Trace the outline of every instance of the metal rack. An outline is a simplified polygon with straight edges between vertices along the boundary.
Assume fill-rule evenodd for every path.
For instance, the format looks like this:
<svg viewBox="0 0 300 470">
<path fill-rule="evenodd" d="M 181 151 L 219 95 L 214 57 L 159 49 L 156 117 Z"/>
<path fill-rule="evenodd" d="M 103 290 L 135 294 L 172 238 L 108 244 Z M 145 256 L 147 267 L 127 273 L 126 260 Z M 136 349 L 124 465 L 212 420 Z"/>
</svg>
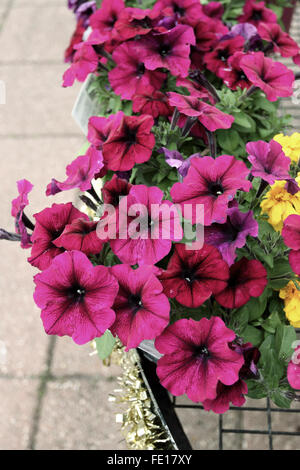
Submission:
<svg viewBox="0 0 300 470">
<path fill-rule="evenodd" d="M 154 405 L 155 411 L 159 416 L 165 429 L 168 433 L 174 449 L 181 450 L 191 450 L 192 446 L 176 413 L 176 410 L 183 409 L 187 409 L 204 410 L 203 406 L 195 404 L 180 404 L 176 397 L 172 396 L 161 386 L 156 373 L 156 363 L 144 352 L 139 349 L 140 363 L 144 380 L 149 390 Z M 230 407 L 230 411 L 249 412 L 258 412 L 265 413 L 266 417 L 266 428 L 262 430 L 258 429 L 237 429 L 224 427 L 224 420 L 223 415 L 219 415 L 218 426 L 218 449 L 223 451 L 226 435 L 233 434 L 263 435 L 268 436 L 268 446 L 266 450 L 273 450 L 273 436 L 299 436 L 299 447 L 300 445 L 300 431 L 280 431 L 272 429 L 272 413 L 289 413 L 299 416 L 300 408 L 294 409 L 283 409 L 271 406 L 270 400 L 268 398 L 265 406 L 258 407 L 246 406 L 241 408 L 237 407 Z"/>
</svg>

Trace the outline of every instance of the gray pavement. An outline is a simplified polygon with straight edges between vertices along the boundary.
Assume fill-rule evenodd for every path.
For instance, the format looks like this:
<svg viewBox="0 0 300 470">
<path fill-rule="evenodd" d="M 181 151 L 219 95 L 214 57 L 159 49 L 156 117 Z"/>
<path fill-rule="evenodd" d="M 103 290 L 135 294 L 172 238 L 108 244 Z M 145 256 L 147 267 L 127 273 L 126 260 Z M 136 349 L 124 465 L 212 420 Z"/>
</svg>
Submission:
<svg viewBox="0 0 300 470">
<path fill-rule="evenodd" d="M 126 445 L 115 422 L 115 406 L 108 403 L 107 396 L 116 386 L 116 377 L 120 371 L 118 367 L 105 368 L 95 356 L 90 356 L 91 350 L 89 346 L 78 347 L 68 338 L 51 338 L 45 335 L 40 318 L 40 313 L 32 298 L 34 269 L 25 261 L 29 253 L 8 242 L 0 242 L 1 273 L 0 277 L 0 449 L 125 449 Z M 15 181 L 26 177 L 36 186 L 30 196 L 29 216 L 54 202 L 44 195 L 46 185 L 53 176 L 59 179 L 64 177 L 65 166 L 76 157 L 84 139 L 70 115 L 71 110 L 79 89 L 78 84 L 68 89 L 61 89 L 61 77 L 66 67 L 62 62 L 62 55 L 74 27 L 74 18 L 67 9 L 65 0 L 0 0 L 0 79 L 6 83 L 7 99 L 6 105 L 0 105 L 0 173 L 1 177 L 0 194 L 1 227 L 13 230 L 13 222 L 10 216 L 10 202 L 16 195 Z M 210 413 L 190 411 L 180 411 L 180 417 L 195 448 L 217 449 L 217 417 Z M 244 437 L 229 435 L 225 447 L 236 449 L 261 448 L 264 438 L 254 436 Z M 265 426 L 265 415 L 248 416 L 235 412 L 226 416 L 228 426 L 237 428 L 246 420 L 246 426 Z M 274 422 L 290 430 L 299 430 L 299 425 L 294 416 L 284 418 L 277 415 Z M 276 442 L 277 448 L 299 448 L 299 439 L 279 437 Z M 75 200 L 75 193 L 57 195 L 55 202 L 63 202 Z"/>
</svg>

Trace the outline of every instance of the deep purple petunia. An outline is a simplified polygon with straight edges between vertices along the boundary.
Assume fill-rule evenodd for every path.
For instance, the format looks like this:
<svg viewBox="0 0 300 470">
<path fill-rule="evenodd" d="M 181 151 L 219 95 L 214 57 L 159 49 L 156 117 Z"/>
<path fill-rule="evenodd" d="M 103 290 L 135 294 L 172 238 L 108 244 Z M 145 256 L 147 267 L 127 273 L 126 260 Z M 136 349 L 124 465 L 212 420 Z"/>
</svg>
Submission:
<svg viewBox="0 0 300 470">
<path fill-rule="evenodd" d="M 179 174 L 184 178 L 187 174 L 191 163 L 191 159 L 200 154 L 196 154 L 192 155 L 186 159 L 184 159 L 182 155 L 176 150 L 170 150 L 164 147 L 162 147 L 159 151 L 159 152 L 164 154 L 166 162 L 168 165 L 177 169 Z"/>
<path fill-rule="evenodd" d="M 293 95 L 293 85 L 295 77 L 293 71 L 288 69 L 283 63 L 273 61 L 271 58 L 265 57 L 264 52 L 253 52 L 255 53 L 246 54 L 241 60 L 240 65 L 245 74 L 254 86 L 261 88 L 269 101 L 276 101 L 280 97 L 287 97 Z"/>
<path fill-rule="evenodd" d="M 131 187 L 130 191 L 128 196 L 123 197 L 119 205 L 120 222 L 118 237 L 109 241 L 113 251 L 123 263 L 133 265 L 137 264 L 142 265 L 151 265 L 156 263 L 166 256 L 170 252 L 172 245 L 172 240 L 179 241 L 182 239 L 182 230 L 178 213 L 169 200 L 163 200 L 163 193 L 158 187 L 149 187 L 142 185 L 136 185 Z M 102 222 L 102 227 L 109 223 L 104 219 Z"/>
<path fill-rule="evenodd" d="M 172 106 L 177 108 L 179 112 L 186 116 L 198 118 L 199 122 L 207 129 L 212 132 L 216 131 L 218 129 L 227 129 L 231 127 L 234 120 L 234 117 L 224 113 L 215 107 L 201 101 L 198 97 L 194 96 L 187 96 L 172 92 L 167 93 L 169 100 L 169 104 Z"/>
<path fill-rule="evenodd" d="M 168 299 L 163 293 L 163 288 L 155 274 L 158 269 L 153 266 L 144 266 L 134 270 L 128 265 L 116 265 L 111 268 L 111 272 L 117 280 L 119 284 L 119 290 L 113 306 L 117 318 L 111 328 L 111 332 L 119 337 L 126 349 L 136 348 L 143 340 L 156 338 L 160 334 L 169 323 L 170 305 Z"/>
<path fill-rule="evenodd" d="M 95 222 L 82 218 L 74 219 L 71 224 L 67 224 L 63 232 L 57 239 L 53 241 L 53 244 L 58 247 L 70 251 L 75 250 L 80 251 L 86 254 L 86 255 L 97 254 L 102 250 L 103 245 L 106 241 L 98 238 L 96 230 L 97 226 L 97 222 Z"/>
<path fill-rule="evenodd" d="M 263 292 L 268 282 L 267 277 L 267 271 L 259 260 L 249 260 L 244 257 L 230 267 L 230 276 L 227 287 L 221 292 L 215 296 L 217 302 L 225 308 L 238 308 L 244 305 L 249 301 L 251 297 L 259 297 Z"/>
<path fill-rule="evenodd" d="M 253 212 L 251 211 L 245 213 L 241 212 L 238 207 L 232 207 L 228 209 L 226 222 L 223 224 L 213 224 L 209 227 L 205 227 L 205 236 L 204 234 L 205 243 L 217 247 L 223 258 L 228 264 L 230 266 L 234 263 L 236 256 L 236 248 L 242 248 L 246 243 L 247 236 L 258 237 L 258 224 L 253 216 Z"/>
<path fill-rule="evenodd" d="M 47 185 L 46 194 L 47 196 L 54 195 L 59 192 L 68 190 L 78 188 L 82 191 L 86 191 L 91 188 L 91 181 L 94 177 L 104 166 L 102 152 L 91 146 L 88 150 L 86 154 L 78 157 L 66 168 L 67 179 L 63 182 L 60 182 L 53 178 L 51 182 Z"/>
<path fill-rule="evenodd" d="M 239 372 L 244 362 L 243 356 L 230 349 L 229 344 L 235 337 L 235 333 L 226 327 L 222 319 L 218 317 L 213 317 L 209 319 L 203 318 L 199 321 L 182 319 L 169 326 L 165 330 L 155 341 L 155 345 L 159 352 L 165 355 L 158 360 L 157 371 L 161 384 L 176 396 L 186 393 L 192 401 L 197 402 L 216 398 L 218 380 L 227 386 L 235 384 L 239 377 Z"/>
<path fill-rule="evenodd" d="M 159 68 L 167 68 L 174 76 L 187 77 L 190 65 L 190 60 L 189 56 L 190 52 L 190 46 L 195 44 L 195 36 L 193 30 L 190 26 L 180 24 L 168 31 L 162 33 L 152 34 L 152 33 L 142 38 L 139 42 L 140 53 L 142 56 L 146 69 L 155 70 Z"/>
<path fill-rule="evenodd" d="M 136 42 L 124 42 L 115 49 L 113 53 L 113 58 L 116 63 L 116 65 L 108 74 L 110 84 L 114 91 L 124 99 L 131 99 L 138 91 L 138 89 L 142 89 L 150 85 L 159 90 L 166 77 L 166 74 L 158 70 L 147 70 L 145 67 L 145 55 L 142 50 L 138 48 Z"/>
<path fill-rule="evenodd" d="M 270 184 L 273 185 L 276 180 L 285 180 L 290 179 L 289 171 L 291 162 L 290 158 L 286 157 L 282 149 L 282 147 L 277 141 L 272 140 L 268 143 L 260 140 L 253 142 L 247 142 L 246 149 L 249 155 L 248 159 L 252 165 L 251 173 L 254 177 L 258 177 Z"/>
<path fill-rule="evenodd" d="M 56 246 L 53 242 L 62 234 L 66 226 L 71 223 L 74 219 L 83 218 L 81 219 L 89 220 L 87 215 L 81 212 L 72 205 L 72 203 L 65 204 L 54 204 L 49 208 L 47 208 L 34 215 L 36 222 L 32 237 L 33 244 L 30 258 L 28 259 L 29 263 L 41 270 L 48 268 L 54 258 L 65 250 Z"/>
<path fill-rule="evenodd" d="M 21 247 L 24 249 L 30 248 L 32 245 L 31 237 L 27 230 L 26 225 L 28 225 L 26 216 L 24 215 L 24 211 L 25 207 L 29 204 L 28 195 L 34 187 L 28 180 L 24 179 L 18 181 L 17 184 L 19 196 L 12 201 L 11 215 L 15 218 L 15 229 L 16 233 L 20 235 L 21 239 Z M 30 227 L 31 229 L 34 227 Z"/>
<path fill-rule="evenodd" d="M 115 315 L 112 306 L 118 290 L 118 284 L 115 278 L 109 273 L 109 268 L 102 266 L 94 266 L 83 253 L 76 251 L 63 253 L 55 258 L 49 268 L 34 277 L 36 287 L 34 295 L 35 302 L 42 310 L 41 316 L 46 333 L 50 335 L 69 336 L 78 344 L 84 344 L 102 335 L 114 323 Z"/>
<path fill-rule="evenodd" d="M 227 216 L 228 206 L 229 202 L 233 199 L 238 189 L 246 191 L 250 191 L 251 183 L 246 179 L 249 173 L 248 169 L 244 163 L 228 155 L 222 155 L 215 159 L 209 156 L 203 157 L 193 157 L 188 173 L 182 183 L 175 183 L 170 191 L 173 202 L 181 205 L 184 213 L 184 204 L 191 204 L 193 211 L 192 222 L 196 224 L 196 207 L 198 203 L 204 205 L 204 225 L 210 225 L 213 223 L 225 223 Z"/>
<path fill-rule="evenodd" d="M 96 1 L 94 0 L 68 0 L 68 4 L 69 8 L 73 10 L 76 15 L 77 21 L 81 21 L 84 25 L 86 29 L 87 28 L 89 24 L 89 17 L 95 12 L 97 8 Z"/>
<path fill-rule="evenodd" d="M 169 262 L 166 270 L 161 273 L 159 277 L 164 287 L 164 291 L 169 298 L 175 298 L 180 304 L 192 308 L 200 307 L 211 295 L 221 292 L 227 285 L 227 280 L 229 277 L 229 271 L 227 263 L 223 260 L 220 254 L 216 248 L 205 244 L 200 250 L 187 250 L 183 244 L 176 244 L 174 252 Z"/>
<path fill-rule="evenodd" d="M 132 186 L 126 179 L 120 178 L 115 174 L 114 174 L 111 180 L 107 181 L 104 185 L 102 189 L 102 195 L 104 204 L 110 204 L 114 206 L 114 207 L 118 207 L 121 198 L 128 195 L 130 190 Z"/>
<path fill-rule="evenodd" d="M 292 268 L 295 273 L 300 277 L 300 215 L 291 215 L 286 218 L 284 222 L 284 226 L 282 231 L 282 235 L 285 243 L 291 250 L 289 254 L 289 261 Z"/>
</svg>

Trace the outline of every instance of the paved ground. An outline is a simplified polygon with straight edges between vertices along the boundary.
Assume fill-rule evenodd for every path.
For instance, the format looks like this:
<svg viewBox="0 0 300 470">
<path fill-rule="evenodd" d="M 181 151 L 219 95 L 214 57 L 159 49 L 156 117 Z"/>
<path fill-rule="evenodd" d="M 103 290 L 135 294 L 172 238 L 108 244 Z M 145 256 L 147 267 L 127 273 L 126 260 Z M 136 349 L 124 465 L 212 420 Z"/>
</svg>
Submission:
<svg viewBox="0 0 300 470">
<path fill-rule="evenodd" d="M 39 312 L 32 299 L 33 284 L 32 277 L 35 272 L 26 262 L 27 252 L 8 242 L 1 242 L 0 247 L 1 270 L 0 275 L 1 308 L 0 333 L 0 449 L 124 449 L 125 445 L 114 419 L 113 409 L 107 400 L 107 395 L 115 386 L 115 377 L 119 371 L 117 367 L 103 368 L 96 356 L 90 357 L 90 347 L 77 347 L 71 340 L 50 338 L 45 335 L 39 317 Z M 0 79 L 6 83 L 7 105 L 0 105 L 0 132 L 1 146 L 0 169 L 1 180 L 0 191 L 0 226 L 13 229 L 10 214 L 10 201 L 16 194 L 15 181 L 22 178 L 30 179 L 36 187 L 30 198 L 29 216 L 51 203 L 44 195 L 45 187 L 52 177 L 63 178 L 65 166 L 75 157 L 83 142 L 83 137 L 69 115 L 79 88 L 61 89 L 61 76 L 65 68 L 62 62 L 62 54 L 74 26 L 74 18 L 61 0 L 0 0 Z M 191 411 L 181 415 L 195 448 L 216 448 L 217 417 Z M 255 437 L 250 439 L 231 436 L 227 442 L 227 448 L 260 448 L 264 439 Z M 256 426 L 266 418 L 261 415 L 243 418 L 242 413 L 226 417 L 230 426 L 239 427 L 245 418 L 247 426 Z M 277 446 L 287 448 L 299 448 L 299 442 L 280 439 Z M 292 415 L 285 424 L 286 429 L 296 429 L 297 423 Z M 73 194 L 61 194 L 55 200 L 60 202 L 72 200 Z"/>
</svg>

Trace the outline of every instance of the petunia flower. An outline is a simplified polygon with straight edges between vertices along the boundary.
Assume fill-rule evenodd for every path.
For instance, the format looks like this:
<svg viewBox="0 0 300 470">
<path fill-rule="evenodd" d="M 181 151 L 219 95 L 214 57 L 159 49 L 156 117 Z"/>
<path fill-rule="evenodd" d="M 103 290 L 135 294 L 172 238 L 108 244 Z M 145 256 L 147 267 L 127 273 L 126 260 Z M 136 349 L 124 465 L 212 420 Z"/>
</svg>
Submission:
<svg viewBox="0 0 300 470">
<path fill-rule="evenodd" d="M 111 308 L 118 290 L 118 284 L 115 278 L 109 273 L 109 268 L 102 266 L 94 266 L 83 253 L 76 251 L 63 253 L 55 258 L 49 268 L 34 277 L 36 287 L 34 295 L 35 302 L 42 310 L 41 316 L 46 333 L 50 335 L 69 336 L 78 344 L 84 344 L 102 335 L 113 323 L 115 319 L 115 313 Z"/>
<path fill-rule="evenodd" d="M 124 42 L 115 49 L 112 56 L 117 66 L 111 70 L 108 75 L 111 86 L 115 92 L 115 93 L 120 95 L 122 99 L 131 99 L 137 92 L 139 88 L 142 89 L 150 85 L 159 90 L 166 77 L 165 73 L 158 70 L 152 71 L 145 69 L 145 55 L 143 51 L 138 48 L 136 42 Z"/>
<path fill-rule="evenodd" d="M 247 236 L 258 237 L 258 223 L 253 217 L 253 212 L 251 211 L 245 213 L 241 212 L 238 207 L 232 207 L 228 209 L 227 215 L 228 214 L 226 222 L 223 224 L 213 224 L 209 227 L 205 227 L 205 236 L 204 234 L 205 243 L 217 247 L 223 258 L 228 264 L 230 266 L 234 263 L 236 256 L 236 248 L 242 248 L 246 243 Z"/>
<path fill-rule="evenodd" d="M 245 404 L 246 400 L 245 396 L 248 392 L 248 388 L 246 383 L 240 379 L 232 385 L 225 385 L 219 381 L 217 387 L 217 394 L 216 398 L 212 399 L 207 399 L 203 401 L 203 406 L 206 411 L 212 411 L 218 414 L 222 414 L 228 411 L 231 403 L 237 407 L 241 407 Z"/>
<path fill-rule="evenodd" d="M 217 398 L 217 385 L 219 381 L 228 386 L 234 384 L 239 378 L 239 373 L 244 361 L 241 355 L 230 349 L 229 344 L 235 337 L 235 333 L 226 327 L 222 319 L 218 317 L 212 317 L 209 319 L 203 318 L 199 321 L 182 319 L 167 327 L 164 331 L 155 341 L 155 345 L 159 352 L 165 356 L 158 360 L 157 369 L 157 374 L 162 385 L 170 391 L 173 395 L 178 396 L 185 393 L 192 401 L 197 402 Z"/>
<path fill-rule="evenodd" d="M 220 70 L 226 68 L 228 64 L 228 60 L 235 52 L 239 51 L 243 51 L 244 47 L 245 39 L 241 36 L 238 36 L 225 40 L 220 41 L 214 48 L 212 52 L 207 52 L 204 57 L 205 63 L 208 69 L 218 75 Z"/>
<path fill-rule="evenodd" d="M 15 228 L 16 234 L 19 234 L 21 238 L 20 240 L 22 249 L 30 248 L 32 245 L 31 235 L 28 233 L 27 228 L 33 230 L 34 226 L 28 219 L 24 213 L 24 208 L 29 205 L 28 194 L 33 190 L 33 186 L 28 180 L 25 179 L 17 181 L 17 185 L 19 194 L 17 198 L 12 201 L 11 214 L 15 221 Z"/>
<path fill-rule="evenodd" d="M 227 216 L 229 202 L 233 199 L 238 189 L 245 191 L 249 191 L 251 187 L 251 183 L 246 179 L 249 173 L 248 169 L 244 163 L 228 155 L 222 155 L 215 159 L 210 156 L 193 158 L 187 176 L 184 178 L 183 183 L 175 183 L 170 191 L 173 202 L 181 204 L 184 214 L 184 204 L 191 204 L 193 210 L 192 219 L 192 223 L 196 223 L 196 208 L 197 204 L 204 204 L 204 225 L 210 225 L 213 223 L 225 223 Z"/>
<path fill-rule="evenodd" d="M 209 17 L 214 18 L 212 19 L 217 19 L 221 20 L 224 13 L 224 7 L 221 2 L 213 1 L 202 6 L 203 10 L 203 13 Z"/>
<path fill-rule="evenodd" d="M 257 260 L 249 260 L 244 257 L 230 267 L 230 276 L 227 287 L 221 292 L 215 296 L 216 301 L 225 308 L 238 308 L 243 306 L 249 301 L 251 297 L 259 297 L 263 292 L 267 284 L 267 272 L 262 263 Z"/>
<path fill-rule="evenodd" d="M 115 171 L 127 171 L 133 168 L 136 163 L 142 163 L 149 160 L 151 156 L 153 148 L 155 144 L 155 137 L 151 131 L 154 121 L 152 117 L 148 115 L 130 116 L 123 115 L 120 125 L 117 129 L 113 129 L 108 138 L 103 145 L 103 155 L 104 159 L 107 164 L 108 169 Z"/>
<path fill-rule="evenodd" d="M 136 93 L 132 99 L 132 109 L 134 113 L 138 113 L 151 115 L 154 119 L 160 116 L 168 116 L 172 115 L 172 111 L 168 103 L 168 100 L 165 94 L 157 90 L 150 85 L 143 87 L 139 86 Z"/>
<path fill-rule="evenodd" d="M 284 57 L 291 57 L 296 56 L 299 52 L 299 47 L 297 43 L 290 37 L 288 33 L 284 32 L 281 28 L 278 23 L 260 23 L 258 27 L 258 33 L 262 39 L 267 41 L 272 44 L 273 48 L 272 51 L 276 53 L 280 53 Z"/>
<path fill-rule="evenodd" d="M 244 5 L 243 10 L 243 14 L 238 17 L 238 22 L 243 23 L 247 22 L 257 26 L 262 22 L 269 23 L 277 23 L 277 17 L 275 13 L 270 9 L 266 8 L 264 1 L 258 2 L 255 0 L 247 0 Z"/>
<path fill-rule="evenodd" d="M 75 46 L 83 41 L 83 36 L 86 29 L 84 25 L 82 19 L 77 22 L 76 28 L 71 38 L 69 45 L 65 51 L 64 57 L 64 61 L 67 63 L 69 62 L 73 62 L 73 59 L 76 52 L 76 49 L 73 47 Z"/>
<path fill-rule="evenodd" d="M 121 111 L 116 114 L 111 114 L 110 116 L 106 117 L 93 116 L 89 118 L 88 125 L 88 131 L 87 140 L 95 147 L 99 150 L 102 150 L 102 147 L 108 138 L 112 130 L 117 128 L 120 124 L 123 115 Z"/>
<path fill-rule="evenodd" d="M 34 215 L 36 222 L 32 237 L 31 237 L 33 244 L 31 252 L 31 257 L 28 259 L 29 263 L 41 270 L 48 268 L 54 258 L 65 250 L 56 246 L 54 242 L 63 232 L 66 226 L 76 219 L 81 218 L 89 221 L 88 216 L 81 212 L 72 205 L 72 203 L 65 204 L 53 204 L 51 208 L 47 208 Z"/>
<path fill-rule="evenodd" d="M 89 23 L 89 19 L 90 17 L 97 9 L 96 1 L 94 0 L 87 1 L 81 0 L 68 0 L 69 6 L 75 13 L 77 20 L 78 21 L 82 21 L 86 29 L 88 27 Z"/>
<path fill-rule="evenodd" d="M 198 0 L 158 0 L 155 4 L 153 8 L 154 12 L 162 12 L 163 15 L 167 17 L 174 16 L 179 23 L 185 24 L 192 25 L 195 19 L 203 16 L 202 10 L 202 6 Z"/>
<path fill-rule="evenodd" d="M 129 195 L 122 198 L 119 205 L 120 220 L 121 221 L 117 238 L 110 240 L 110 244 L 113 251 L 123 263 L 133 265 L 137 264 L 142 265 L 151 265 L 156 263 L 166 256 L 170 252 L 172 245 L 172 241 L 180 241 L 182 238 L 182 230 L 179 220 L 179 214 L 170 201 L 163 199 L 163 193 L 158 187 L 149 187 L 142 185 L 136 185 L 131 187 Z M 105 224 L 105 219 L 101 224 Z M 138 217 L 138 221 L 134 220 Z"/>
<path fill-rule="evenodd" d="M 115 28 L 121 40 L 125 41 L 133 38 L 137 36 L 141 36 L 146 34 L 150 32 L 153 26 L 152 21 L 153 16 L 153 11 L 149 9 L 144 10 L 139 8 L 133 8 L 129 7 L 124 9 L 121 13 L 116 23 L 115 24 Z"/>
<path fill-rule="evenodd" d="M 241 36 L 247 41 L 254 37 L 253 36 L 257 35 L 257 29 L 253 24 L 249 23 L 240 23 L 233 25 L 229 33 L 228 33 L 221 39 L 227 39 L 232 38 L 237 36 Z"/>
<path fill-rule="evenodd" d="M 270 101 L 276 101 L 280 97 L 287 97 L 293 95 L 293 89 L 294 75 L 293 71 L 288 69 L 283 63 L 273 61 L 271 58 L 265 57 L 264 52 L 256 52 L 245 55 L 241 60 L 240 65 L 245 74 L 254 86 L 262 89 L 266 95 L 267 99 Z"/>
<path fill-rule="evenodd" d="M 293 389 L 300 390 L 300 346 L 298 346 L 295 350 L 291 359 L 288 365 L 287 374 L 287 378 L 290 385 Z"/>
<path fill-rule="evenodd" d="M 190 60 L 189 56 L 190 52 L 190 46 L 195 44 L 195 36 L 193 30 L 190 26 L 179 24 L 170 30 L 162 33 L 150 34 L 142 38 L 139 42 L 139 47 L 146 69 L 151 70 L 155 70 L 159 68 L 165 68 L 169 70 L 172 75 L 184 77 L 188 75 L 190 64 Z"/>
<path fill-rule="evenodd" d="M 246 145 L 246 149 L 249 155 L 248 159 L 252 165 L 251 174 L 255 177 L 260 178 L 271 185 L 275 183 L 276 180 L 286 180 L 290 178 L 289 172 L 290 166 L 290 158 L 286 157 L 280 144 L 273 140 L 268 143 L 260 140 L 253 142 L 248 142 Z"/>
<path fill-rule="evenodd" d="M 119 284 L 119 290 L 113 306 L 117 318 L 111 328 L 112 334 L 118 336 L 127 350 L 135 348 L 144 340 L 150 340 L 155 338 L 160 334 L 169 323 L 170 305 L 168 299 L 163 293 L 163 288 L 155 274 L 158 269 L 153 266 L 144 266 L 134 270 L 128 265 L 125 264 L 121 265 L 116 265 L 111 268 L 111 272 L 117 280 Z"/>
<path fill-rule="evenodd" d="M 184 159 L 180 152 L 174 150 L 170 150 L 164 147 L 162 147 L 159 151 L 160 153 L 164 153 L 165 158 L 166 162 L 168 165 L 177 169 L 179 174 L 183 177 L 187 175 L 191 163 L 191 159 L 200 154 L 196 154 L 192 155 L 186 159 Z"/>
<path fill-rule="evenodd" d="M 227 280 L 229 277 L 229 271 L 227 263 L 223 261 L 221 256 L 216 248 L 205 244 L 201 250 L 187 250 L 183 244 L 176 244 L 174 252 L 169 262 L 166 270 L 162 272 L 159 277 L 163 285 L 165 294 L 169 297 L 174 298 L 182 305 L 192 308 L 200 307 L 209 297 L 222 291 L 227 285 Z"/>
<path fill-rule="evenodd" d="M 283 226 L 282 235 L 284 242 L 291 250 L 289 254 L 289 261 L 292 268 L 295 273 L 300 277 L 300 215 L 291 215 L 285 219 Z"/>
<path fill-rule="evenodd" d="M 111 180 L 107 181 L 104 185 L 102 189 L 102 196 L 104 204 L 110 204 L 116 207 L 118 206 L 121 198 L 128 195 L 132 186 L 126 179 L 120 178 L 115 174 L 114 174 Z"/>
<path fill-rule="evenodd" d="M 103 41 L 107 41 L 113 38 L 113 36 L 117 34 L 115 30 L 115 25 L 125 7 L 123 0 L 103 0 L 99 9 L 90 17 L 89 22 L 92 29 L 98 31 L 99 35 Z"/>
<path fill-rule="evenodd" d="M 187 96 L 172 92 L 167 93 L 169 100 L 169 104 L 172 106 L 177 107 L 178 111 L 186 116 L 198 118 L 199 122 L 207 129 L 212 132 L 218 129 L 226 129 L 230 128 L 234 120 L 234 117 L 224 113 L 215 107 L 201 101 L 195 96 Z"/>
<path fill-rule="evenodd" d="M 92 147 L 90 147 L 85 155 L 77 157 L 66 169 L 67 178 L 64 182 L 60 182 L 53 178 L 51 182 L 47 185 L 46 194 L 47 196 L 54 195 L 59 192 L 68 190 L 78 188 L 82 191 L 86 191 L 91 189 L 91 181 L 94 177 L 103 167 L 103 157 L 101 152 Z"/>
<path fill-rule="evenodd" d="M 258 348 L 253 346 L 251 342 L 243 343 L 242 338 L 236 338 L 234 342 L 230 344 L 231 349 L 232 349 L 240 354 L 244 356 L 244 364 L 240 370 L 239 375 L 240 379 L 244 379 L 245 380 L 258 378 L 259 374 L 257 365 L 261 356 L 261 354 Z"/>
<path fill-rule="evenodd" d="M 101 240 L 97 235 L 96 229 L 97 227 L 97 222 L 91 221 L 87 219 L 83 218 L 79 218 L 73 220 L 70 224 L 66 225 L 61 235 L 56 239 L 53 242 L 54 245 L 59 248 L 63 248 L 69 251 L 75 250 L 80 251 L 86 254 L 86 255 L 97 254 L 101 252 L 105 240 Z"/>
<path fill-rule="evenodd" d="M 226 68 L 220 69 L 218 75 L 230 89 L 235 90 L 239 87 L 240 89 L 250 88 L 251 83 L 245 74 L 241 67 L 241 60 L 245 55 L 243 51 L 238 51 L 231 56 L 228 60 L 228 65 Z"/>
<path fill-rule="evenodd" d="M 79 82 L 84 82 L 87 76 L 91 73 L 95 72 L 98 67 L 99 59 L 97 54 L 91 45 L 83 43 L 80 43 L 76 45 L 75 44 L 74 49 L 76 49 L 71 66 L 64 72 L 63 79 L 63 87 L 67 87 L 72 86 L 76 78 Z"/>
</svg>

